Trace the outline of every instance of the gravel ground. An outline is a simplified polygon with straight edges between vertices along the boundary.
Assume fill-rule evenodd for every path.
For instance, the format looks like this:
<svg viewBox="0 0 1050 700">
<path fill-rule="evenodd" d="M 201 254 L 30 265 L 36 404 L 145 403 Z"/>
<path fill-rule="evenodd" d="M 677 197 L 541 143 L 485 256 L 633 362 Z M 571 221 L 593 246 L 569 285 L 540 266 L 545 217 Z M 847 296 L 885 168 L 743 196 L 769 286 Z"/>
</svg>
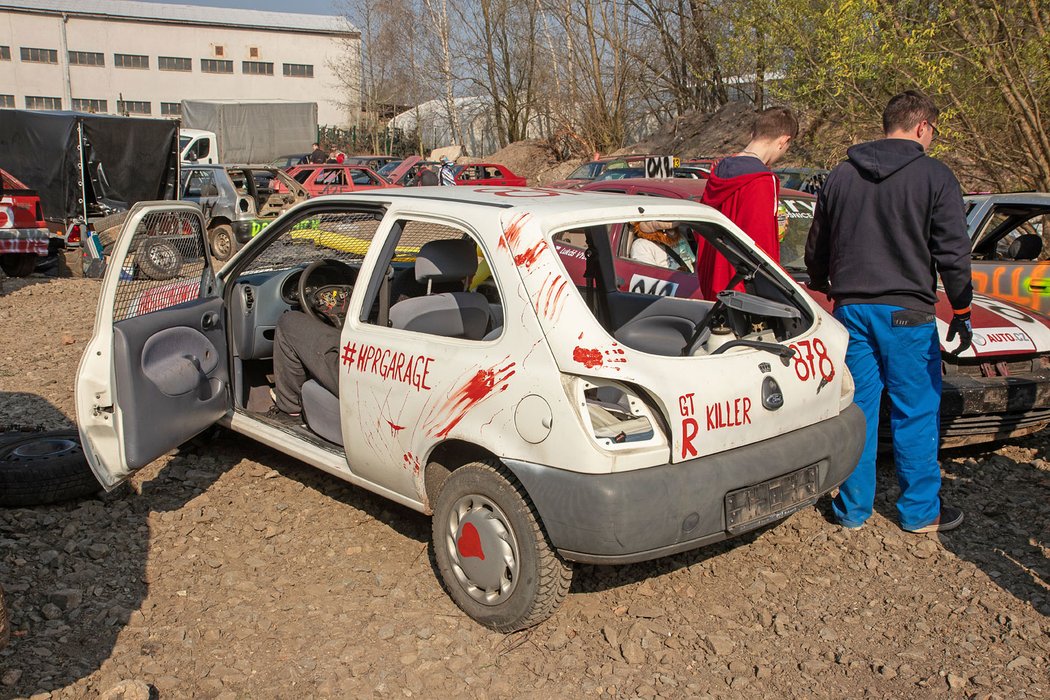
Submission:
<svg viewBox="0 0 1050 700">
<path fill-rule="evenodd" d="M 13 639 L 0 656 L 0 697 L 125 698 L 167 697 L 655 697 L 920 697 L 1033 698 L 1050 696 L 1050 463 L 1050 431 L 1032 437 L 943 455 L 946 500 L 964 508 L 968 518 L 962 529 L 938 537 L 903 534 L 892 517 L 895 482 L 890 464 L 882 465 L 877 516 L 861 531 L 845 531 L 827 521 L 827 502 L 749 537 L 659 561 L 623 567 L 580 567 L 566 603 L 552 619 L 530 631 L 505 636 L 490 632 L 464 617 L 443 592 L 430 564 L 428 519 L 226 432 L 188 446 L 140 471 L 129 486 L 95 499 L 53 507 L 0 510 L 0 578 L 12 607 Z M 81 351 L 91 332 L 99 284 L 91 279 L 5 279 L 0 297 L 0 427 L 63 427 L 74 422 L 72 382 Z"/>
</svg>

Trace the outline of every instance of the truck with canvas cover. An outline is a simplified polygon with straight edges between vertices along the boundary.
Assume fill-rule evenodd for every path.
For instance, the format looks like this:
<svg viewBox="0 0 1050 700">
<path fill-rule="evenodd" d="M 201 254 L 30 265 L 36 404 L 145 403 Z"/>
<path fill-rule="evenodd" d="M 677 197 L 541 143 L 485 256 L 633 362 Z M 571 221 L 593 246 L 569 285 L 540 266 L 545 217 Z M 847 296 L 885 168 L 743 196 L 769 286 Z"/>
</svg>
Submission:
<svg viewBox="0 0 1050 700">
<path fill-rule="evenodd" d="M 201 164 L 267 163 L 284 154 L 309 151 L 310 145 L 317 140 L 317 104 L 313 102 L 246 100 L 229 101 L 221 100 L 183 100 L 182 105 L 182 123 L 179 152 L 183 161 Z"/>
<path fill-rule="evenodd" d="M 175 199 L 179 179 L 178 120 L 125 117 L 62 111 L 0 110 L 0 166 L 40 196 L 44 219 L 52 237 L 52 249 L 77 244 L 92 230 L 102 230 L 111 225 L 103 220 L 125 211 L 136 202 Z"/>
</svg>

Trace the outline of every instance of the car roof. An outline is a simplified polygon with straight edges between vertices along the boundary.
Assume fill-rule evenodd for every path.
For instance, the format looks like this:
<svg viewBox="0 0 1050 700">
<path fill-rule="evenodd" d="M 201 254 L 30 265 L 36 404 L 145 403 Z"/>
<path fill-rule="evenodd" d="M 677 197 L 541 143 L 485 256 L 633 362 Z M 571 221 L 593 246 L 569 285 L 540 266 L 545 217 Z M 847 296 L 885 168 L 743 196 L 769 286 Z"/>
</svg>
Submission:
<svg viewBox="0 0 1050 700">
<path fill-rule="evenodd" d="M 996 193 L 973 195 L 965 195 L 964 200 L 972 202 L 983 202 L 992 201 L 1000 203 L 1019 204 L 1034 204 L 1050 206 L 1050 193 L 1032 191 L 1032 192 Z"/>
</svg>

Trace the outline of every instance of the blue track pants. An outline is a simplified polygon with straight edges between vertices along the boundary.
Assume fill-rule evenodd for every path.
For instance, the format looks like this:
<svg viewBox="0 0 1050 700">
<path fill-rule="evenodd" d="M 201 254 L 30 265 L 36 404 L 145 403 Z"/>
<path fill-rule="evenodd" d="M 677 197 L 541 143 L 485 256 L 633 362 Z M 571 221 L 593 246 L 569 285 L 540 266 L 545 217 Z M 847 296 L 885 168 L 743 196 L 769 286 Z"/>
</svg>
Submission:
<svg viewBox="0 0 1050 700">
<path fill-rule="evenodd" d="M 857 467 L 842 485 L 833 505 L 834 516 L 845 527 L 858 527 L 870 517 L 873 509 L 880 406 L 885 389 L 891 405 L 890 420 L 896 469 L 901 492 L 897 505 L 900 526 L 905 529 L 916 529 L 931 523 L 939 516 L 941 475 L 937 459 L 941 386 L 940 349 L 934 320 L 924 323 L 915 313 L 893 306 L 873 304 L 849 304 L 836 309 L 834 315 L 850 332 L 846 362 L 856 384 L 855 401 L 864 413 L 867 423 L 865 447 Z"/>
</svg>

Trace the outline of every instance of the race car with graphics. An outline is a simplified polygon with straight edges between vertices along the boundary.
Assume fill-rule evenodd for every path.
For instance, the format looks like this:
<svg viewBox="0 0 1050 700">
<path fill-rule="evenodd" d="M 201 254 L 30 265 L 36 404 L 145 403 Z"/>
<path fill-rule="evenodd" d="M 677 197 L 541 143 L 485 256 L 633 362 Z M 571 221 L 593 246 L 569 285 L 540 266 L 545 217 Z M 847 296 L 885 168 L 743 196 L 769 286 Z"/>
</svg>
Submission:
<svg viewBox="0 0 1050 700">
<path fill-rule="evenodd" d="M 1033 433 L 1050 424 L 1050 319 L 1006 301 L 976 294 L 972 305 L 973 347 L 956 356 L 950 352 L 957 343 L 946 343 L 945 338 L 952 311 L 941 290 L 936 310 L 942 353 L 941 447 L 951 447 L 993 441 Z M 611 234 L 617 262 L 617 281 L 620 288 L 690 299 L 699 293 L 697 277 L 691 271 L 661 267 L 630 259 L 629 254 L 633 240 L 630 230 L 622 229 Z M 781 191 L 780 212 L 782 216 L 781 265 L 796 281 L 805 282 L 804 248 L 816 201 L 813 195 L 785 189 Z M 644 195 L 690 200 L 699 203 L 706 181 L 634 179 L 592 183 L 581 190 Z M 579 242 L 564 238 L 555 243 L 577 283 L 583 280 L 584 254 Z M 823 293 L 809 292 L 824 309 L 831 310 L 831 304 Z M 883 435 L 888 438 L 888 421 L 882 421 Z"/>
<path fill-rule="evenodd" d="M 431 515 L 436 568 L 451 598 L 471 618 L 495 630 L 511 631 L 537 624 L 552 614 L 569 591 L 574 563 L 617 564 L 649 560 L 711 544 L 780 521 L 839 485 L 854 468 L 864 442 L 863 416 L 853 402 L 853 381 L 844 364 L 847 334 L 820 305 L 717 212 L 685 202 L 654 198 L 640 207 L 637 197 L 498 186 L 395 188 L 309 199 L 273 221 L 218 270 L 207 255 L 185 263 L 172 280 L 157 281 L 125 260 L 152 228 L 179 232 L 203 249 L 207 228 L 197 205 L 162 202 L 136 205 L 116 242 L 101 294 L 93 336 L 86 346 L 76 380 L 76 407 L 85 455 L 102 484 L 110 490 L 135 471 L 216 423 L 416 511 Z M 709 301 L 616 288 L 615 234 L 625 222 L 673 221 L 698 232 L 749 274 L 744 290 Z M 300 418 L 274 413 L 271 393 L 278 320 L 288 313 L 306 314 L 339 330 L 339 351 L 331 356 L 338 382 L 331 390 L 312 377 L 303 386 Z M 579 234 L 592 252 L 586 285 L 579 285 L 556 241 Z"/>
<path fill-rule="evenodd" d="M 975 290 L 1007 301 L 1018 306 L 1050 315 L 1050 262 L 1046 259 L 1050 249 L 1047 244 L 1050 227 L 1050 193 L 1038 192 L 1008 193 L 973 195 L 964 196 L 968 229 L 972 243 L 972 265 Z"/>
</svg>

